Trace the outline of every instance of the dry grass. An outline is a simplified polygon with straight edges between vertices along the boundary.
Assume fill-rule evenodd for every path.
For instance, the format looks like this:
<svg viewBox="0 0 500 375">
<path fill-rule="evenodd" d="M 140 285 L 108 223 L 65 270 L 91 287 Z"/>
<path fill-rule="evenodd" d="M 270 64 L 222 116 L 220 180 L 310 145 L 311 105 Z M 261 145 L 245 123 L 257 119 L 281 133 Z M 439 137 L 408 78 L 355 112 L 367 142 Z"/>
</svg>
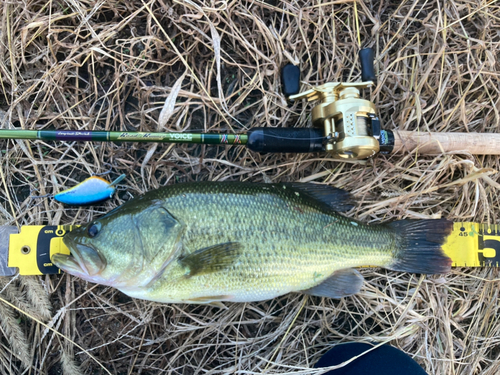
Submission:
<svg viewBox="0 0 500 375">
<path fill-rule="evenodd" d="M 288 108 L 279 88 L 279 67 L 288 62 L 300 62 L 303 80 L 311 84 L 358 79 L 356 16 L 352 1 L 169 1 L 165 0 L 53 1 L 1 1 L 0 58 L 0 120 L 3 127 L 75 129 L 202 131 L 240 132 L 255 126 L 307 126 L 310 106 L 300 102 Z M 30 279 L 2 280 L 1 295 L 39 322 L 0 302 L 0 372 L 46 374 L 106 373 L 101 364 L 112 374 L 318 373 L 309 368 L 335 343 L 359 340 L 387 342 L 411 354 L 430 374 L 495 374 L 499 372 L 500 301 L 497 269 L 457 269 L 445 277 L 424 277 L 381 270 L 364 270 L 367 281 L 361 294 L 340 301 L 291 295 L 260 303 L 228 304 L 227 311 L 205 306 L 162 305 L 131 299 L 114 290 L 64 276 Z M 500 170 L 498 157 L 461 155 L 379 157 L 365 164 L 339 163 L 324 155 L 256 155 L 243 148 L 124 144 L 97 144 L 3 141 L 1 145 L 0 213 L 5 223 L 22 225 L 85 222 L 140 193 L 163 185 L 195 180 L 314 181 L 350 189 L 361 202 L 351 215 L 371 223 L 407 217 L 420 218 L 445 216 L 453 220 L 499 223 L 498 174 L 481 175 L 481 168 Z M 500 5 L 495 1 L 421 1 L 358 2 L 357 7 L 362 45 L 375 47 L 380 83 L 371 93 L 386 129 L 498 132 L 500 104 Z M 126 172 L 126 188 L 105 205 L 82 209 L 66 208 L 46 196 L 68 188 L 89 175 L 106 173 L 110 180 Z M 161 110 L 175 83 L 185 73 L 168 123 L 158 123 Z M 43 327 L 42 321 L 63 334 L 66 339 Z"/>
</svg>

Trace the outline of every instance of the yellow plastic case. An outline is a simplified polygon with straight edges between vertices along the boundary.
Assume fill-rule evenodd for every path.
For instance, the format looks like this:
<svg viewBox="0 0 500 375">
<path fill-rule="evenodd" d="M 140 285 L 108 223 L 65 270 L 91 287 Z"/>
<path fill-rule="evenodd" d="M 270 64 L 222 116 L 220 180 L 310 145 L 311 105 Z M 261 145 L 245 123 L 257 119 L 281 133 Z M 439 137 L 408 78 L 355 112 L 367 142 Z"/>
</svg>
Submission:
<svg viewBox="0 0 500 375">
<path fill-rule="evenodd" d="M 60 269 L 53 265 L 50 260 L 52 254 L 59 253 L 70 254 L 69 250 L 63 243 L 62 238 L 67 231 L 70 231 L 77 226 L 64 225 L 62 226 L 23 226 L 19 234 L 10 234 L 8 267 L 18 267 L 20 275 L 33 275 L 54 274 L 61 273 Z"/>
</svg>

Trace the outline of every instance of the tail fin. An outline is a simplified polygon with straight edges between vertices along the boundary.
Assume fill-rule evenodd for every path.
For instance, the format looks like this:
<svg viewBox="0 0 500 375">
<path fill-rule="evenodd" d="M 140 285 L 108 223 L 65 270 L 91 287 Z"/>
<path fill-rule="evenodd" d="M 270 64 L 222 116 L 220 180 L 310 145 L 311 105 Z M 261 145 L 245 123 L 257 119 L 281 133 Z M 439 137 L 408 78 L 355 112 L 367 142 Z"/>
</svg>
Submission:
<svg viewBox="0 0 500 375">
<path fill-rule="evenodd" d="M 441 247 L 450 233 L 453 227 L 453 223 L 445 219 L 439 219 L 437 220 L 402 220 L 393 222 L 388 224 L 396 233 L 397 249 L 393 262 L 385 267 L 393 270 L 406 272 L 427 274 L 446 273 L 450 271 L 451 265 L 451 259 L 444 254 Z"/>
</svg>

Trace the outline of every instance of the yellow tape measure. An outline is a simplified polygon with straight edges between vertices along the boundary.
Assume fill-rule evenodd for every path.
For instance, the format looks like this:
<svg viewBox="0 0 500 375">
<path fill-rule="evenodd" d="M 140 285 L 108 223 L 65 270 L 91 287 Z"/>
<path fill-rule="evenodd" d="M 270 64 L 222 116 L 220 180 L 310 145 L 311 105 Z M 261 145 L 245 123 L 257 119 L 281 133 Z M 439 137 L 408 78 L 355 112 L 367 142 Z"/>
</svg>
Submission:
<svg viewBox="0 0 500 375">
<path fill-rule="evenodd" d="M 10 234 L 9 247 L 8 267 L 18 267 L 20 275 L 34 275 L 53 274 L 60 273 L 59 269 L 51 263 L 51 255 L 57 253 L 71 254 L 69 250 L 64 244 L 62 240 L 65 233 L 72 230 L 76 226 L 65 225 L 61 226 L 23 226 L 19 234 Z"/>
<path fill-rule="evenodd" d="M 466 222 L 455 222 L 453 228 L 452 232 L 448 237 L 446 242 L 443 246 L 443 250 L 452 260 L 452 267 L 499 267 L 500 263 L 500 226 Z"/>
<path fill-rule="evenodd" d="M 23 226 L 19 234 L 10 234 L 8 267 L 18 267 L 20 275 L 39 275 L 60 273 L 59 269 L 51 263 L 51 255 L 57 253 L 70 254 L 69 250 L 64 244 L 62 240 L 65 233 L 78 226 Z M 444 252 L 451 258 L 453 267 L 500 267 L 500 225 L 490 225 L 467 222 L 456 222 L 451 233 L 443 247 Z"/>
</svg>

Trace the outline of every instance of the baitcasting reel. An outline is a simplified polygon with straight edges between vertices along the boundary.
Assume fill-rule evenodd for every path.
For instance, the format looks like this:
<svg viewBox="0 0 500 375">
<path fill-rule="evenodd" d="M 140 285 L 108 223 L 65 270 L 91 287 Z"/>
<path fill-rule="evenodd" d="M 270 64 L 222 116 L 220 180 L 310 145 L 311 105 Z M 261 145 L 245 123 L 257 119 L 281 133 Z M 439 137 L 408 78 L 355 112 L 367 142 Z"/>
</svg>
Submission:
<svg viewBox="0 0 500 375">
<path fill-rule="evenodd" d="M 290 100 L 306 99 L 310 101 L 320 101 L 312 110 L 312 126 L 322 128 L 326 141 L 324 146 L 326 151 L 333 153 L 337 157 L 349 159 L 365 159 L 373 156 L 380 151 L 379 143 L 380 133 L 380 121 L 376 114 L 375 104 L 360 97 L 360 90 L 371 87 L 376 81 L 373 65 L 373 49 L 362 49 L 359 54 L 362 68 L 362 82 L 354 83 L 329 82 L 298 94 L 290 96 Z"/>
<path fill-rule="evenodd" d="M 276 144 L 279 138 L 286 140 L 279 152 L 305 152 L 326 151 L 332 153 L 334 157 L 349 159 L 367 159 L 377 154 L 380 150 L 380 138 L 381 134 L 380 121 L 377 115 L 375 103 L 361 98 L 361 90 L 374 85 L 376 81 L 373 64 L 373 49 L 362 49 L 359 53 L 362 70 L 362 82 L 351 83 L 329 82 L 301 93 L 297 93 L 288 96 L 290 100 L 304 99 L 319 102 L 312 110 L 312 129 L 282 128 L 253 128 L 249 133 L 248 147 L 258 152 L 271 152 L 264 145 L 272 146 L 272 152 L 276 152 Z M 295 89 L 288 89 L 292 86 L 298 88 L 299 73 L 298 68 L 293 69 L 284 69 L 282 74 L 285 96 Z M 296 149 L 299 144 L 299 137 L 301 142 L 300 150 Z"/>
</svg>

